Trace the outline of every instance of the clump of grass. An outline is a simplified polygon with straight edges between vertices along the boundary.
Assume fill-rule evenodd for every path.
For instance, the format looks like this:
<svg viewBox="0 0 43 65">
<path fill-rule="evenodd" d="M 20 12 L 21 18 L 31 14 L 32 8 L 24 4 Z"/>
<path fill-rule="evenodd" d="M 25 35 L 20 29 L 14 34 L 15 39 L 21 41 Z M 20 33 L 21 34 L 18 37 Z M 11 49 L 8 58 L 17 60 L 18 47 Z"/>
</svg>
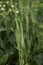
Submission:
<svg viewBox="0 0 43 65">
<path fill-rule="evenodd" d="M 32 1 L 28 0 L 19 0 L 17 1 L 10 0 L 6 1 L 0 1 L 0 42 L 1 40 L 0 44 L 1 42 L 0 46 L 1 50 L 0 49 L 1 55 L 0 53 L 1 58 L 0 59 L 2 58 L 3 61 L 2 55 L 4 58 L 4 54 L 5 56 L 8 55 L 7 58 L 7 60 L 0 63 L 2 64 L 0 65 L 4 64 L 9 65 L 13 64 L 11 65 L 37 65 L 38 64 L 38 59 L 37 58 L 36 58 L 38 54 L 43 52 L 43 43 L 42 45 L 43 41 L 43 36 L 42 38 L 43 34 L 42 35 L 43 31 L 43 29 L 42 31 L 43 27 L 42 22 L 39 23 L 39 18 L 38 18 L 40 13 L 38 15 L 39 10 L 40 11 L 40 6 L 42 9 L 42 5 L 41 5 L 39 0 L 32 0 L 34 1 L 30 0 Z M 42 62 L 39 60 L 39 61 L 41 64 Z M 35 60 L 37 59 L 37 61 Z M 42 20 L 43 22 L 43 19 Z M 40 56 L 41 58 L 41 55 Z"/>
</svg>

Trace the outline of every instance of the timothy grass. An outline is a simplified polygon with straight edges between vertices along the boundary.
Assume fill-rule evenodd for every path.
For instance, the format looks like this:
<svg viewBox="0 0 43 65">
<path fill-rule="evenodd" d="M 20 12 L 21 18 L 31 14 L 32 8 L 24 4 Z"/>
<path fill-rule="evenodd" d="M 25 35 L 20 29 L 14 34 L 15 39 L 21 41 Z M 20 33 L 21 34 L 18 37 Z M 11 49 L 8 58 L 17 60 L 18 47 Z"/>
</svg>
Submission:
<svg viewBox="0 0 43 65">
<path fill-rule="evenodd" d="M 0 0 L 0 62 L 1 60 L 0 65 L 43 65 L 43 1 L 41 0 L 7 0 L 3 1 L 5 0 Z"/>
</svg>

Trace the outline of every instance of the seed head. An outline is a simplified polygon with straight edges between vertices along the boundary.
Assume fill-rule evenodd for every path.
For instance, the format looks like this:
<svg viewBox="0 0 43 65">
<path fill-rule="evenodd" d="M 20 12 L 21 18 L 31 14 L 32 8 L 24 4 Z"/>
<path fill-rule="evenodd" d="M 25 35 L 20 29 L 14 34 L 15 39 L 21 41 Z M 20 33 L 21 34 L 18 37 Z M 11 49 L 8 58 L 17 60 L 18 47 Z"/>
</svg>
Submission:
<svg viewBox="0 0 43 65">
<path fill-rule="evenodd" d="M 9 1 L 6 1 L 6 4 L 9 4 Z"/>
<path fill-rule="evenodd" d="M 19 11 L 16 11 L 16 13 L 19 13 Z"/>
<path fill-rule="evenodd" d="M 3 11 L 6 9 L 2 8 L 0 9 Z"/>
<path fill-rule="evenodd" d="M 14 5 L 11 5 L 12 8 L 14 8 Z"/>
<path fill-rule="evenodd" d="M 1 4 L 4 2 L 0 1 Z"/>
<path fill-rule="evenodd" d="M 2 6 L 0 3 L 0 8 Z"/>
<path fill-rule="evenodd" d="M 7 6 L 5 5 L 4 3 L 3 7 Z"/>
</svg>

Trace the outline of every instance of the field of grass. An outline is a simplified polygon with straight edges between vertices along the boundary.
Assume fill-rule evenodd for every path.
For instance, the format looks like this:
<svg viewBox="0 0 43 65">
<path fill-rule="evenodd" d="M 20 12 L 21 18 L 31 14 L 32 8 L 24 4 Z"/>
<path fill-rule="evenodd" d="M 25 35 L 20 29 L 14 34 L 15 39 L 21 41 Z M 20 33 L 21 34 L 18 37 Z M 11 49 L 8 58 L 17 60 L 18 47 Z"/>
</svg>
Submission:
<svg viewBox="0 0 43 65">
<path fill-rule="evenodd" d="M 0 65 L 43 65 L 43 0 L 0 0 Z"/>
</svg>

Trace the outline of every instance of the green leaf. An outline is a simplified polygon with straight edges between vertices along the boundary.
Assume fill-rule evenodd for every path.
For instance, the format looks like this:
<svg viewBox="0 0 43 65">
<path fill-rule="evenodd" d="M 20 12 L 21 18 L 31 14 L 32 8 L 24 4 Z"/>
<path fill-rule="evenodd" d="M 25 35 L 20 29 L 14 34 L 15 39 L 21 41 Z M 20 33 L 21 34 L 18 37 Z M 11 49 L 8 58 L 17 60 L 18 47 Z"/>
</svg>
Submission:
<svg viewBox="0 0 43 65">
<path fill-rule="evenodd" d="M 43 53 L 41 53 L 35 57 L 35 60 L 38 65 L 43 65 Z"/>
<path fill-rule="evenodd" d="M 33 23 L 36 23 L 37 21 L 36 17 L 36 13 L 34 11 L 34 14 L 32 10 L 31 12 L 31 18 Z"/>
<path fill-rule="evenodd" d="M 6 31 L 6 28 L 0 28 L 0 33 L 2 31 Z"/>
<path fill-rule="evenodd" d="M 5 63 L 7 61 L 8 57 L 8 55 L 3 55 L 0 59 L 0 65 Z"/>
</svg>

